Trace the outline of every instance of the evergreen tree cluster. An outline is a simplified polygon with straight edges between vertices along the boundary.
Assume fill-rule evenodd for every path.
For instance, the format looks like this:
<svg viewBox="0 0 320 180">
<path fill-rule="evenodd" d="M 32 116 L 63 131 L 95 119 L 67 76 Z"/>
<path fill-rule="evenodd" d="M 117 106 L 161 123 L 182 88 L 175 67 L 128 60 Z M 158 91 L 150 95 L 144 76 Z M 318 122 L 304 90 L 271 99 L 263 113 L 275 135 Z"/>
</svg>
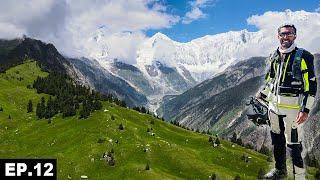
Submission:
<svg viewBox="0 0 320 180">
<path fill-rule="evenodd" d="M 244 145 L 240 136 L 238 139 L 236 132 L 234 132 L 232 138 L 231 137 L 230 141 L 239 145 L 242 146 Z"/>
<path fill-rule="evenodd" d="M 73 80 L 65 75 L 55 73 L 51 73 L 46 77 L 39 77 L 34 81 L 33 86 L 37 91 L 37 93 L 45 93 L 51 95 L 46 103 L 45 98 L 42 98 L 40 102 L 36 105 L 36 114 L 40 119 L 44 118 L 48 119 L 59 113 L 62 113 L 63 117 L 73 116 L 77 114 L 77 111 L 79 111 L 79 118 L 87 118 L 93 111 L 101 109 L 102 105 L 101 101 L 110 101 L 114 102 L 123 103 L 109 94 L 105 95 L 100 93 L 92 90 L 84 86 L 76 84 L 72 81 Z M 31 105 L 28 105 L 28 111 L 30 110 L 29 107 Z"/>
<path fill-rule="evenodd" d="M 151 114 L 149 110 L 143 106 L 139 107 L 133 107 L 133 110 L 135 110 L 139 112 L 147 114 Z"/>
</svg>

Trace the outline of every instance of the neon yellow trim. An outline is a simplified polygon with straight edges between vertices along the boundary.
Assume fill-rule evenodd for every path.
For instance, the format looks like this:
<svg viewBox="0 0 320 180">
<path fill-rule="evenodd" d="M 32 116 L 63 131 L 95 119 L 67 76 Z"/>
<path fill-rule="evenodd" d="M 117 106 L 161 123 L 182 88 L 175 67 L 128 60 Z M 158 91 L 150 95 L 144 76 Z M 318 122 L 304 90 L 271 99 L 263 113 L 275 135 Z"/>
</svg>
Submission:
<svg viewBox="0 0 320 180">
<path fill-rule="evenodd" d="M 302 106 L 296 105 L 296 106 L 284 104 L 278 104 L 278 107 L 288 108 L 293 109 L 300 109 L 301 107 Z"/>
<path fill-rule="evenodd" d="M 303 74 L 304 87 L 304 91 L 307 92 L 309 91 L 309 83 L 308 72 L 307 72 Z M 302 57 L 301 64 L 301 71 L 306 70 L 308 69 L 306 63 L 304 59 Z"/>
<path fill-rule="evenodd" d="M 287 59 L 284 71 L 282 81 L 283 83 L 286 75 L 286 72 L 289 60 L 291 56 L 291 55 L 290 53 Z"/>
<path fill-rule="evenodd" d="M 266 80 L 268 83 L 270 80 L 270 74 L 269 72 Z"/>
</svg>

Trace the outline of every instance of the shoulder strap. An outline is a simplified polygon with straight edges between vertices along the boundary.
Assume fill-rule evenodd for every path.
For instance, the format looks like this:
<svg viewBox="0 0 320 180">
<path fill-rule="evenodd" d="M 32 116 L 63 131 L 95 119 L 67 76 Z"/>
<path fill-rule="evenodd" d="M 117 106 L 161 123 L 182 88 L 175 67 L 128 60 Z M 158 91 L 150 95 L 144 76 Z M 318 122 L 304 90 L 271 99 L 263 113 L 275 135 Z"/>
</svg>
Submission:
<svg viewBox="0 0 320 180">
<path fill-rule="evenodd" d="M 292 66 L 293 78 L 294 78 L 300 81 L 302 80 L 301 64 L 301 60 L 302 54 L 304 50 L 303 48 L 298 48 L 295 53 L 294 61 L 293 62 Z"/>
<path fill-rule="evenodd" d="M 296 61 L 300 61 L 301 63 L 301 59 L 302 55 L 304 49 L 302 48 L 298 48 L 295 54 L 295 59 Z"/>
<path fill-rule="evenodd" d="M 276 61 L 277 63 L 279 59 L 279 55 L 276 49 L 271 55 L 270 53 L 270 58 L 268 59 L 272 62 Z"/>
</svg>

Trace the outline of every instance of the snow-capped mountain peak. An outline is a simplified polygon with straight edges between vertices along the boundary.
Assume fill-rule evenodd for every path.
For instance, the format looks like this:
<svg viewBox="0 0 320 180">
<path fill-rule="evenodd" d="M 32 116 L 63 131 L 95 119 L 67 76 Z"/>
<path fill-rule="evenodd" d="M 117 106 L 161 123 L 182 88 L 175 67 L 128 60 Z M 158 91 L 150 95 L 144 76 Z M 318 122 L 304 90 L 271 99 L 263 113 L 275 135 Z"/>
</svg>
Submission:
<svg viewBox="0 0 320 180">
<path fill-rule="evenodd" d="M 171 40 L 172 41 L 168 36 L 160 32 L 157 32 L 157 33 L 153 35 L 153 36 L 149 39 L 154 41 L 161 40 L 166 40 L 170 41 Z"/>
</svg>

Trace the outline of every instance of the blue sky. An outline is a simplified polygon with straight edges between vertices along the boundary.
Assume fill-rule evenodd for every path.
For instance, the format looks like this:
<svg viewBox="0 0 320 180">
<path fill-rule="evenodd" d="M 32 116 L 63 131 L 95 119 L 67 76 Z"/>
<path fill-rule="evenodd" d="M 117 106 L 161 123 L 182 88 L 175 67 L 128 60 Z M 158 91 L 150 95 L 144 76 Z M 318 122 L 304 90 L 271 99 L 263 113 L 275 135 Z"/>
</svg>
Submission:
<svg viewBox="0 0 320 180">
<path fill-rule="evenodd" d="M 207 2 L 205 7 L 199 9 L 207 16 L 205 18 L 201 18 L 193 21 L 189 24 L 184 24 L 180 22 L 174 25 L 170 28 L 166 28 L 146 31 L 147 36 L 151 36 L 157 32 L 162 32 L 172 39 L 179 42 L 186 42 L 199 37 L 230 31 L 235 31 L 245 29 L 252 31 L 257 31 L 256 27 L 247 23 L 246 19 L 253 15 L 261 15 L 268 11 L 283 11 L 287 9 L 294 11 L 305 10 L 303 11 L 313 12 L 320 7 L 320 0 L 310 0 L 306 1 L 300 0 L 228 0 L 216 0 Z M 183 17 L 191 8 L 188 0 L 168 0 L 163 3 L 167 6 L 167 11 L 178 16 Z"/>
</svg>

